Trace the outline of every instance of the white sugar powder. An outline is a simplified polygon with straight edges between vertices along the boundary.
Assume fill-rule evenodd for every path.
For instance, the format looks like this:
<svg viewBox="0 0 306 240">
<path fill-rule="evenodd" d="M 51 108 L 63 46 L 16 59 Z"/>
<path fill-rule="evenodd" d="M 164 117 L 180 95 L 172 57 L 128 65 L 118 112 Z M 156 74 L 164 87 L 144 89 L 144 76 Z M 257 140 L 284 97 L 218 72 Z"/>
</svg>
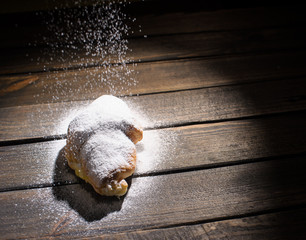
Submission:
<svg viewBox="0 0 306 240">
<path fill-rule="evenodd" d="M 164 170 L 167 166 L 172 165 L 176 165 L 171 161 L 175 161 L 175 156 L 177 137 L 177 132 L 169 129 L 161 129 L 157 130 L 152 130 L 144 131 L 143 140 L 137 144 L 137 163 L 136 174 L 144 174 L 150 172 L 157 172 L 161 170 Z"/>
</svg>

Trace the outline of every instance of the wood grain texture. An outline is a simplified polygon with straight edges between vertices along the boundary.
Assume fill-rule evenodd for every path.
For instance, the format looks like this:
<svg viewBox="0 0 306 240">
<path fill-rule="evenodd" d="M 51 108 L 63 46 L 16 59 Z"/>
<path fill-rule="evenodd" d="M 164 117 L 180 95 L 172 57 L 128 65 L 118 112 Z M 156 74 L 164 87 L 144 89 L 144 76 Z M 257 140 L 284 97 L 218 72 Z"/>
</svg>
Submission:
<svg viewBox="0 0 306 240">
<path fill-rule="evenodd" d="M 290 51 L 285 52 L 266 54 L 249 54 L 180 60 L 145 63 L 141 63 L 136 66 L 129 66 L 129 70 L 134 72 L 127 76 L 128 69 L 122 69 L 114 67 L 112 71 L 118 73 L 121 78 L 126 77 L 127 81 L 122 81 L 112 74 L 106 82 L 108 73 L 104 69 L 99 67 L 57 72 L 35 73 L 28 75 L 0 76 L 0 107 L 16 106 L 41 103 L 74 101 L 94 99 L 104 94 L 127 95 L 145 94 L 188 89 L 210 87 L 276 79 L 292 78 L 306 75 L 305 67 L 306 59 L 306 55 L 304 51 Z M 133 82 L 134 78 L 136 82 L 135 86 Z"/>
<path fill-rule="evenodd" d="M 255 116 L 266 114 L 278 113 L 301 110 L 305 110 L 306 104 L 306 94 L 305 79 L 295 79 L 254 83 L 249 84 L 192 90 L 131 97 L 125 98 L 129 106 L 145 119 L 142 120 L 144 128 L 152 128 L 203 122 Z M 88 104 L 86 101 L 74 102 L 22 106 L 14 107 L 2 108 L 0 118 L 0 139 L 3 141 L 60 135 L 66 133 L 68 124 L 71 120 L 77 111 Z"/>
<path fill-rule="evenodd" d="M 306 153 L 306 125 L 306 114 L 296 114 L 287 116 L 278 116 L 261 119 L 256 119 L 179 127 L 170 129 L 164 129 L 145 131 L 143 140 L 137 144 L 137 167 L 134 176 L 178 170 L 214 167 L 236 163 L 240 163 L 279 156 Z M 78 180 L 68 166 L 62 150 L 65 145 L 65 140 L 26 144 L 0 147 L 0 168 L 3 172 L 0 176 L 0 191 L 44 185 L 50 186 L 54 184 L 65 183 L 76 183 Z"/>
<path fill-rule="evenodd" d="M 128 67 L 140 73 L 128 76 L 139 77 L 139 84 L 118 82 L 99 66 L 103 60 L 98 56 L 88 56 L 84 50 L 68 51 L 64 48 L 50 49 L 44 43 L 56 41 L 54 34 L 47 33 L 43 23 L 27 17 L 5 21 L 6 16 L 0 15 L 1 44 L 0 69 L 0 238 L 11 239 L 74 239 L 78 238 L 125 239 L 195 238 L 204 239 L 304 239 L 306 219 L 306 179 L 305 170 L 306 139 L 306 109 L 305 52 L 306 28 L 305 6 L 295 6 L 202 10 L 191 3 L 178 4 L 161 8 L 163 1 L 139 1 L 140 5 L 155 5 L 153 9 L 132 8 L 137 19 L 131 26 L 134 33 L 129 37 Z M 137 144 L 138 158 L 136 173 L 127 180 L 130 186 L 127 195 L 119 199 L 103 197 L 96 194 L 91 186 L 76 177 L 67 164 L 63 155 L 64 139 L 68 123 L 76 113 L 97 97 L 107 93 L 123 95 L 129 106 L 140 116 L 145 129 L 143 142 Z M 122 77 L 127 70 L 114 65 L 107 69 Z M 112 82 L 111 86 L 101 81 L 102 74 Z M 116 63 L 116 56 L 108 56 L 110 62 Z"/>
<path fill-rule="evenodd" d="M 306 233 L 305 227 L 306 219 L 306 209 L 297 209 L 299 210 L 294 210 L 248 217 L 219 221 L 210 223 L 159 229 L 141 231 L 137 231 L 124 233 L 105 235 L 89 238 L 92 239 L 101 239 L 105 240 L 112 239 L 121 239 L 125 240 L 140 239 L 144 240 L 147 239 L 191 239 L 216 240 L 234 239 L 235 240 L 242 239 L 246 240 L 247 239 L 264 239 L 268 240 L 277 239 L 281 239 L 285 240 L 296 239 L 303 240 Z"/>
<path fill-rule="evenodd" d="M 281 28 L 242 30 L 218 32 L 207 32 L 184 34 L 160 36 L 145 38 L 130 39 L 128 46 L 132 51 L 128 51 L 126 55 L 126 60 L 130 59 L 135 62 L 144 61 L 151 61 L 175 59 L 218 55 L 250 52 L 267 51 L 292 48 L 295 49 L 304 47 L 306 39 L 306 29 L 295 27 L 293 28 Z M 100 55 L 93 56 L 87 53 L 83 50 L 55 49 L 40 47 L 31 47 L 26 48 L 13 48 L 3 49 L 3 53 L 0 57 L 0 74 L 23 73 L 71 68 L 84 67 L 101 64 L 104 60 L 115 62 L 118 57 L 109 55 L 106 59 L 101 59 Z"/>
<path fill-rule="evenodd" d="M 1 205 L 0 216 L 2 237 L 7 238 L 53 237 L 72 238 L 83 236 L 101 235 L 110 232 L 121 232 L 134 229 L 144 229 L 170 226 L 175 224 L 190 223 L 234 216 L 302 204 L 306 204 L 305 176 L 304 172 L 305 164 L 304 159 L 287 159 L 289 160 L 262 162 L 235 166 L 150 177 L 132 178 L 131 186 L 126 196 L 120 199 L 104 198 L 98 196 L 86 185 L 72 185 L 58 187 L 5 192 L 0 193 L 0 201 Z"/>
<path fill-rule="evenodd" d="M 277 239 L 298 239 L 302 240 L 305 236 L 306 231 L 304 226 L 306 221 L 305 214 L 305 209 L 300 209 L 295 211 L 283 212 L 273 214 L 263 215 L 247 218 L 236 219 L 231 221 L 219 222 L 207 224 L 204 227 L 204 228 L 208 235 L 210 240 L 228 239 L 228 237 L 235 239 L 270 239 L 268 240 Z"/>
</svg>

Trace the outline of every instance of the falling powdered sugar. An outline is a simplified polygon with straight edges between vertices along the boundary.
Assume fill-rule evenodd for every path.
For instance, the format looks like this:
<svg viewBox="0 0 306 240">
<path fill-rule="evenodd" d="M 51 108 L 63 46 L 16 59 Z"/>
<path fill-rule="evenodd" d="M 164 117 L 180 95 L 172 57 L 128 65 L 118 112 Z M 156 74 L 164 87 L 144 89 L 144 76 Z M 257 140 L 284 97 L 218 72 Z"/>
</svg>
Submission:
<svg viewBox="0 0 306 240">
<path fill-rule="evenodd" d="M 29 43 L 31 47 L 39 49 L 40 53 L 38 57 L 31 60 L 37 64 L 37 68 L 41 73 L 38 80 L 32 84 L 37 89 L 33 99 L 37 103 L 35 112 L 31 111 L 27 115 L 29 124 L 39 126 L 42 136 L 60 135 L 65 132 L 60 132 L 58 120 L 62 120 L 76 103 L 76 101 L 83 100 L 79 105 L 84 105 L 85 101 L 97 98 L 103 94 L 109 94 L 119 96 L 132 94 L 132 90 L 137 84 L 135 68 L 136 64 L 130 53 L 133 50 L 128 47 L 128 39 L 131 33 L 129 23 L 136 21 L 126 14 L 123 9 L 130 3 L 125 1 L 108 1 L 92 0 L 85 4 L 80 0 L 76 0 L 73 7 L 65 5 L 65 1 L 60 2 L 53 0 L 54 9 L 44 12 L 37 13 L 44 22 L 45 29 L 38 38 L 37 42 Z"/>
<path fill-rule="evenodd" d="M 101 90 L 105 94 L 119 95 L 128 94 L 132 87 L 136 85 L 134 66 L 136 65 L 129 53 L 132 51 L 128 46 L 128 38 L 130 34 L 130 30 L 129 23 L 135 21 L 121 10 L 128 4 L 128 2 L 108 1 L 91 0 L 89 5 L 85 5 L 79 0 L 74 3 L 74 8 L 66 7 L 64 2 L 47 13 L 41 13 L 46 25 L 46 31 L 42 43 L 47 46 L 43 49 L 39 58 L 33 60 L 43 67 L 44 71 L 49 72 L 40 79 L 40 83 L 36 86 L 40 86 L 41 92 L 36 96 L 37 100 L 43 98 L 49 102 L 57 102 L 73 100 L 71 97 L 83 95 L 92 99 L 101 95 Z"/>
</svg>

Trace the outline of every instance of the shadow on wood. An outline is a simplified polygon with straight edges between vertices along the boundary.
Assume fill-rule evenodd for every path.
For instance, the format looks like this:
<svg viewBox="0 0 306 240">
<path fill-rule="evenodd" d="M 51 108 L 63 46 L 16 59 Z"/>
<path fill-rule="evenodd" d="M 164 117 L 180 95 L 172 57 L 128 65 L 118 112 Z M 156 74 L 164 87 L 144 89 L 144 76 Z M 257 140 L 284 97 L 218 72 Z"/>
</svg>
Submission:
<svg viewBox="0 0 306 240">
<path fill-rule="evenodd" d="M 235 179 L 236 185 L 241 185 L 241 181 L 248 186 L 248 182 L 256 183 L 258 191 L 251 191 L 247 188 L 240 190 L 245 192 L 245 198 L 249 199 L 251 203 L 255 195 L 265 194 L 265 198 L 263 198 L 262 204 L 268 203 L 270 208 L 267 215 L 265 211 L 257 216 L 236 219 L 222 222 L 205 224 L 209 239 L 222 239 L 228 232 L 232 232 L 233 236 L 237 234 L 242 238 L 267 239 L 304 239 L 306 231 L 305 226 L 306 217 L 304 212 L 305 210 L 305 205 L 300 205 L 299 201 L 304 198 L 306 186 L 306 179 L 305 170 L 306 164 L 304 155 L 301 157 L 293 157 L 289 159 L 279 160 L 274 160 L 266 161 L 263 166 L 245 174 L 242 174 Z M 284 209 L 279 207 L 286 201 L 291 203 Z M 257 208 L 256 203 L 249 205 L 250 210 Z M 285 198 L 282 196 L 288 196 Z"/>
<path fill-rule="evenodd" d="M 63 182 L 63 179 L 67 178 L 64 174 L 74 174 L 72 169 L 70 169 L 64 156 L 64 148 L 62 148 L 58 155 L 54 169 L 53 184 L 52 192 L 56 200 L 60 201 L 64 201 L 68 203 L 71 208 L 75 211 L 88 222 L 99 220 L 111 213 L 116 211 L 120 211 L 125 197 L 124 196 L 120 198 L 114 197 L 105 197 L 98 194 L 93 190 L 92 186 L 79 179 L 80 183 L 76 183 L 71 185 L 63 185 L 68 182 Z M 126 179 L 130 187 L 131 179 Z"/>
</svg>

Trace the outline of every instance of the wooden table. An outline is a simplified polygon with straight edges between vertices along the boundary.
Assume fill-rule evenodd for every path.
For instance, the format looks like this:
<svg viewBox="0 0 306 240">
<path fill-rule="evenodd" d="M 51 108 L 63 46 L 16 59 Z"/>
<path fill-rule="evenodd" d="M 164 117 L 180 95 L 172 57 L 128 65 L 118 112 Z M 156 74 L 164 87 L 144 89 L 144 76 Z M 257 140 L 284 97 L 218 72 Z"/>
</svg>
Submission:
<svg viewBox="0 0 306 240">
<path fill-rule="evenodd" d="M 297 5 L 263 6 L 259 5 L 231 6 L 227 4 L 216 5 L 193 2 L 189 5 L 165 5 L 158 1 L 148 2 L 133 2 L 122 9 L 135 20 L 129 23 L 134 33 L 128 36 L 130 50 L 126 57 L 132 59 L 137 65 L 130 62 L 127 67 L 133 68 L 137 84 L 130 86 L 115 81 L 113 90 L 143 117 L 144 139 L 137 145 L 138 163 L 136 171 L 129 181 L 130 187 L 127 195 L 119 199 L 98 196 L 89 185 L 77 178 L 69 168 L 63 155 L 68 122 L 76 111 L 101 95 L 110 93 L 109 82 L 97 84 L 97 74 L 102 70 L 100 57 L 87 56 L 84 52 L 78 51 L 73 59 L 60 60 L 61 46 L 53 49 L 54 59 L 42 60 L 44 47 L 43 37 L 47 28 L 43 25 L 42 16 L 34 13 L 20 13 L 1 15 L 0 98 L 0 170 L 0 238 L 6 239 L 33 238 L 43 238 L 165 239 L 305 239 L 306 211 L 306 137 L 306 48 L 305 7 Z M 127 70 L 113 65 L 107 68 L 121 73 Z"/>
</svg>

